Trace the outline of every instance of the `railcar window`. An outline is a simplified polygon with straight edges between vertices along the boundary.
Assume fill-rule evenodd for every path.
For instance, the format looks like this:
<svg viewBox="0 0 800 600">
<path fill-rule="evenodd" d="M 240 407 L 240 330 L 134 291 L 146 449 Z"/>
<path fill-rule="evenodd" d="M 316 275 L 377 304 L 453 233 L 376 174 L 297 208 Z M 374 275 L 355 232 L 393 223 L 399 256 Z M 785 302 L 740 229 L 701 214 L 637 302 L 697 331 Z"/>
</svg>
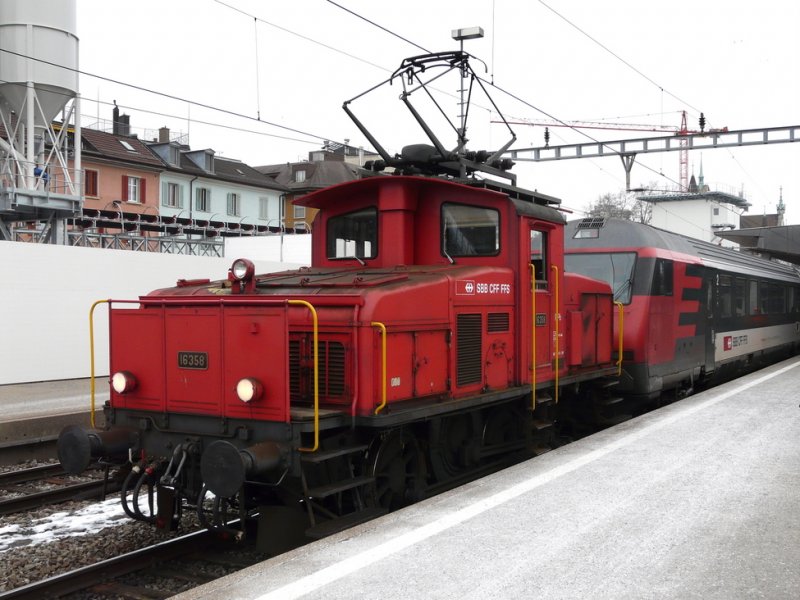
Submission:
<svg viewBox="0 0 800 600">
<path fill-rule="evenodd" d="M 768 309 L 770 314 L 784 314 L 786 311 L 786 301 L 785 288 L 780 284 L 769 284 L 768 291 L 769 296 L 768 299 Z"/>
<path fill-rule="evenodd" d="M 665 259 L 656 259 L 655 267 L 654 271 L 652 289 L 652 295 L 657 296 L 672 296 L 674 287 L 673 280 L 673 262 Z"/>
<path fill-rule="evenodd" d="M 733 296 L 731 284 L 731 277 L 720 275 L 718 278 L 718 293 L 720 317 L 724 318 L 732 316 L 732 310 Z"/>
<path fill-rule="evenodd" d="M 536 280 L 540 282 L 545 282 L 549 279 L 548 274 L 549 269 L 548 265 L 546 252 L 547 246 L 547 233 L 535 230 L 530 230 L 530 262 L 534 267 Z"/>
<path fill-rule="evenodd" d="M 565 270 L 571 272 L 607 282 L 612 288 L 615 300 L 627 305 L 631 299 L 633 275 L 636 258 L 636 253 L 577 253 L 565 255 Z"/>
<path fill-rule="evenodd" d="M 734 316 L 740 317 L 746 315 L 746 307 L 745 303 L 746 297 L 746 281 L 741 278 L 736 278 L 734 281 L 734 293 L 733 297 L 734 303 Z"/>
<path fill-rule="evenodd" d="M 442 250 L 444 255 L 448 257 L 461 256 L 493 256 L 498 254 L 500 247 L 499 224 L 499 212 L 493 209 L 464 205 L 446 203 L 442 205 Z"/>
<path fill-rule="evenodd" d="M 377 210 L 374 206 L 331 218 L 327 224 L 327 243 L 326 250 L 328 259 L 340 259 L 349 258 L 372 259 L 377 255 Z"/>
<path fill-rule="evenodd" d="M 759 314 L 759 305 L 758 282 L 754 281 L 748 281 L 749 287 L 749 314 L 754 315 Z"/>
<path fill-rule="evenodd" d="M 759 304 L 760 314 L 769 314 L 769 303 L 769 285 L 765 282 L 759 282 Z"/>
</svg>

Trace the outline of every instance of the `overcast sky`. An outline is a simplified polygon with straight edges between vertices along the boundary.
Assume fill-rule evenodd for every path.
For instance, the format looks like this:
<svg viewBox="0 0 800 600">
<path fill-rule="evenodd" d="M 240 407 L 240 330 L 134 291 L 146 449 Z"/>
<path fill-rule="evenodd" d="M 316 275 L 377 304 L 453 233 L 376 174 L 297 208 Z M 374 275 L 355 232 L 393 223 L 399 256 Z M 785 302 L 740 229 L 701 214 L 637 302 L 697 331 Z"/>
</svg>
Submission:
<svg viewBox="0 0 800 600">
<path fill-rule="evenodd" d="M 795 0 L 647 0 L 451 0 L 387 2 L 336 0 L 337 4 L 409 40 L 403 40 L 325 0 L 266 1 L 236 0 L 77 0 L 81 70 L 158 93 L 153 93 L 89 76 L 81 76 L 84 124 L 111 117 L 113 99 L 130 115 L 134 133 L 165 126 L 188 134 L 192 149 L 211 147 L 221 156 L 240 159 L 253 166 L 304 159 L 327 139 L 368 147 L 368 143 L 341 109 L 342 103 L 387 78 L 404 58 L 427 51 L 457 50 L 450 31 L 460 27 L 482 26 L 486 37 L 465 42 L 465 49 L 486 64 L 474 63 L 481 75 L 525 102 L 490 88 L 493 98 L 507 118 L 532 120 L 601 121 L 621 127 L 632 124 L 678 127 L 682 110 L 687 110 L 690 129 L 698 129 L 699 112 L 704 111 L 709 127 L 737 129 L 800 125 L 800 4 Z M 706 150 L 701 153 L 706 183 L 744 192 L 753 205 L 751 213 L 774 212 L 781 185 L 790 223 L 800 223 L 800 143 L 750 148 Z M 518 164 L 519 185 L 562 198 L 564 205 L 578 211 L 602 194 L 624 190 L 624 170 L 618 158 Z M 395 84 L 351 105 L 388 151 L 397 153 L 404 144 L 424 142 L 423 134 L 407 124 L 407 111 L 397 99 L 401 88 Z M 632 173 L 632 185 L 676 186 L 679 178 L 678 152 L 640 155 Z M 469 129 L 470 149 L 496 149 L 508 138 L 495 112 L 473 107 Z M 518 148 L 544 145 L 543 127 L 515 126 Z M 442 81 L 436 93 L 445 111 L 457 115 L 456 82 Z M 569 129 L 551 127 L 551 145 L 589 141 L 587 137 Z M 594 140 L 613 140 L 645 136 L 637 131 L 585 130 Z M 701 152 L 689 153 L 690 172 L 699 173 Z M 441 129 L 441 139 L 454 146 L 453 134 Z M 480 97 L 479 107 L 490 106 Z"/>
</svg>

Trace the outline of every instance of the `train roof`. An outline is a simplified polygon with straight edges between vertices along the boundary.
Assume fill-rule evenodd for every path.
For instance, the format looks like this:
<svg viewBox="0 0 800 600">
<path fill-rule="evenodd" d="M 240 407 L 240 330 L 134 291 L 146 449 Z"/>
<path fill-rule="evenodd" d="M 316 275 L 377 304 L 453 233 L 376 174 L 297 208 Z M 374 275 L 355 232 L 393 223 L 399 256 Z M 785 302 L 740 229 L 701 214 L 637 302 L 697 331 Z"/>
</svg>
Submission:
<svg viewBox="0 0 800 600">
<path fill-rule="evenodd" d="M 751 254 L 726 248 L 700 240 L 647 225 L 617 218 L 588 218 L 568 222 L 565 231 L 565 243 L 566 251 L 585 249 L 597 250 L 601 249 L 656 248 L 693 256 L 709 267 L 757 277 L 768 277 L 796 282 L 800 279 L 796 267 L 761 258 Z"/>
<path fill-rule="evenodd" d="M 459 179 L 423 176 L 389 175 L 377 175 L 342 183 L 312 192 L 296 200 L 294 204 L 320 209 L 336 206 L 344 199 L 356 192 L 366 190 L 376 194 L 381 186 L 394 186 L 400 184 L 417 188 L 426 188 L 434 192 L 438 189 L 444 189 L 463 186 L 483 191 L 498 198 L 508 199 L 515 207 L 519 214 L 542 219 L 557 223 L 566 223 L 565 214 L 556 208 L 561 202 L 558 198 L 504 183 L 486 179 Z"/>
</svg>

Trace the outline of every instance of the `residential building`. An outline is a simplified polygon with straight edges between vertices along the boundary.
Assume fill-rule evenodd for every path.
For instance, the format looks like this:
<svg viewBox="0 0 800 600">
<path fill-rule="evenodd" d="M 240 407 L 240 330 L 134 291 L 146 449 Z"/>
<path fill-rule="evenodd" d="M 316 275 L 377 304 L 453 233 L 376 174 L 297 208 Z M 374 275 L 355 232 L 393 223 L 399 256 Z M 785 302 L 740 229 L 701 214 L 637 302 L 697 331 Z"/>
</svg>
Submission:
<svg viewBox="0 0 800 600">
<path fill-rule="evenodd" d="M 217 157 L 212 149 L 192 150 L 187 146 L 169 141 L 149 143 L 149 148 L 162 160 L 163 168 L 160 179 L 160 200 L 159 211 L 162 216 L 185 219 L 219 228 L 223 233 L 279 231 L 280 227 L 280 204 L 282 195 L 288 192 L 287 188 L 240 161 Z"/>
<path fill-rule="evenodd" d="M 347 146 L 326 144 L 321 150 L 309 152 L 309 160 L 300 162 L 259 166 L 254 168 L 288 190 L 283 200 L 281 210 L 283 226 L 291 230 L 310 230 L 317 210 L 295 205 L 293 201 L 315 190 L 358 179 L 362 170 L 355 162 L 365 157 L 364 151 Z"/>
</svg>

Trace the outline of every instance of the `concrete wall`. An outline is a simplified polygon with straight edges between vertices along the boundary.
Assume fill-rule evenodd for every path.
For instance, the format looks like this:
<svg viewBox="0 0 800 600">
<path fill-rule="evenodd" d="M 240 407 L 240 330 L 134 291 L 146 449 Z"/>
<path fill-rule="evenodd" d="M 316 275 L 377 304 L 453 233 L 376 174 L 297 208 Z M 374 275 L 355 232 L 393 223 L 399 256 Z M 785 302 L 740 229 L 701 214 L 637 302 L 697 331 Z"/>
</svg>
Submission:
<svg viewBox="0 0 800 600">
<path fill-rule="evenodd" d="M 286 235 L 283 246 L 284 262 L 280 264 L 281 246 L 279 237 L 237 238 L 226 241 L 226 259 L 157 254 L 0 241 L 0 385 L 19 383 L 88 377 L 90 373 L 89 312 L 92 303 L 100 299 L 133 299 L 154 289 L 173 286 L 178 278 L 198 278 L 223 279 L 234 258 L 245 257 L 254 260 L 257 272 L 280 271 L 308 264 L 302 257 L 310 255 L 310 236 L 303 235 L 289 241 Z M 95 310 L 95 348 L 96 374 L 107 375 L 108 369 L 107 308 L 103 304 Z M 289 263 L 289 257 L 302 259 Z"/>
</svg>

